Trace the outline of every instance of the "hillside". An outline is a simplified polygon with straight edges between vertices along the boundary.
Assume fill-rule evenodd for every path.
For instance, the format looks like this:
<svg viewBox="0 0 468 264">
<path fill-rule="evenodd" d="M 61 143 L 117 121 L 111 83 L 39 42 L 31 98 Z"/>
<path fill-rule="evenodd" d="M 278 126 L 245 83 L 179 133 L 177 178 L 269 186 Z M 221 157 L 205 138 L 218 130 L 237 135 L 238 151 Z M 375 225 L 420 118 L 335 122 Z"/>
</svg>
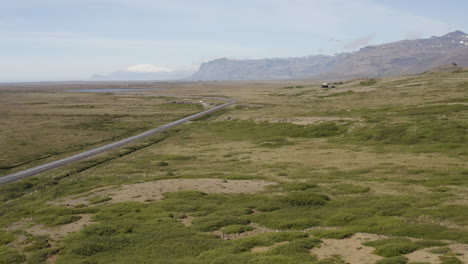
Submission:
<svg viewBox="0 0 468 264">
<path fill-rule="evenodd" d="M 213 80 L 261 80 L 284 79 L 343 79 L 361 77 L 388 77 L 415 74 L 423 72 L 443 64 L 455 63 L 463 67 L 468 67 L 468 35 L 460 31 L 456 31 L 440 37 L 432 37 L 428 39 L 406 40 L 381 45 L 369 46 L 352 53 L 343 53 L 332 56 L 323 55 L 292 58 L 283 58 L 252 60 L 230 60 L 225 58 L 212 61 L 202 64 L 199 70 L 187 79 L 208 81 Z"/>
</svg>

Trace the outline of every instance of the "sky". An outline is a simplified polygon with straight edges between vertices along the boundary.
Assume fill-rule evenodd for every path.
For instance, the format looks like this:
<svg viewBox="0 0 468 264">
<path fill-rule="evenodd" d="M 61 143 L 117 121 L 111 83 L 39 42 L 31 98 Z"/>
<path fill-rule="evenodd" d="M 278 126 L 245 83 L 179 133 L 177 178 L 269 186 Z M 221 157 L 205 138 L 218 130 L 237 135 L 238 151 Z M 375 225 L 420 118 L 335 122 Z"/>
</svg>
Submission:
<svg viewBox="0 0 468 264">
<path fill-rule="evenodd" d="M 252 59 L 282 57 L 293 57 L 356 51 L 362 47 L 401 40 L 438 36 L 457 30 L 468 32 L 468 17 L 465 13 L 468 8 L 468 1 L 452 0 L 272 0 L 93 0 L 0 0 L 0 82 L 86 80 L 94 74 L 104 74 L 127 69 L 149 69 L 193 71 L 203 62 L 222 57 L 234 59 Z"/>
</svg>

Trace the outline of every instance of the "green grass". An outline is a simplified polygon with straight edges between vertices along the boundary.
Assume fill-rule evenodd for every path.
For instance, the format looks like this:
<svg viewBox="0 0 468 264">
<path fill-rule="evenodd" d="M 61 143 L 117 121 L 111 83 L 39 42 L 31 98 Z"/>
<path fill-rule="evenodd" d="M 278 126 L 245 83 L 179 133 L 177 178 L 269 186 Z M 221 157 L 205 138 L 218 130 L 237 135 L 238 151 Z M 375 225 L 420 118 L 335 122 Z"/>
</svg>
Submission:
<svg viewBox="0 0 468 264">
<path fill-rule="evenodd" d="M 292 138 L 316 138 L 337 136 L 346 132 L 347 130 L 345 125 L 339 125 L 332 122 L 325 122 L 318 125 L 313 125 L 305 126 L 286 123 L 266 123 L 268 122 L 257 123 L 250 121 L 224 121 L 211 123 L 207 126 L 204 126 L 205 129 L 230 140 L 248 140 L 255 139 L 256 142 L 260 143 L 267 142 L 271 140 L 275 141 L 279 138 L 289 137 Z"/>
<path fill-rule="evenodd" d="M 463 264 L 463 262 L 458 259 L 458 258 L 450 256 L 442 256 L 440 257 L 441 263 L 442 264 Z"/>
<path fill-rule="evenodd" d="M 335 195 L 354 194 L 366 193 L 370 191 L 370 189 L 369 187 L 361 186 L 350 184 L 338 184 L 331 187 L 330 188 L 332 189 L 332 193 L 337 194 Z"/>
<path fill-rule="evenodd" d="M 17 264 L 22 263 L 26 260 L 26 256 L 23 254 L 12 248 L 8 246 L 4 245 L 0 246 L 0 264 Z"/>
</svg>

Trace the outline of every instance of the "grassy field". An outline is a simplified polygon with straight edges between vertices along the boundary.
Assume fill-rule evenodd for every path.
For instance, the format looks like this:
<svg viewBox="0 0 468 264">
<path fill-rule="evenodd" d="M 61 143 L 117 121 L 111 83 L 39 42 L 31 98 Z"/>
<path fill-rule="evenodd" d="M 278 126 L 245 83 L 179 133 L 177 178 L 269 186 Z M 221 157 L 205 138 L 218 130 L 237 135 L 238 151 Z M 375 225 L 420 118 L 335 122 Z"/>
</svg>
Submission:
<svg viewBox="0 0 468 264">
<path fill-rule="evenodd" d="M 0 88 L 2 115 L 0 136 L 2 173 L 9 172 L 123 137 L 201 110 L 200 104 L 173 104 L 184 99 L 162 96 L 168 94 L 230 97 L 239 101 L 235 106 L 124 147 L 75 164 L 56 169 L 0 188 L 0 263 L 280 263 L 468 263 L 468 70 L 451 73 L 433 73 L 397 78 L 348 81 L 334 89 L 321 89 L 318 85 L 305 81 L 295 82 L 140 84 L 141 88 L 161 88 L 166 90 L 135 93 L 76 93 L 64 92 L 69 86 Z"/>
<path fill-rule="evenodd" d="M 119 93 L 95 93 L 73 92 L 63 91 L 74 87 L 61 86 L 61 90 L 38 88 L 39 91 L 24 89 L 0 89 L 0 110 L 2 114 L 0 126 L 5 129 L 0 130 L 0 146 L 2 153 L 0 160 L 0 176 L 14 171 L 66 155 L 84 150 L 120 139 L 202 110 L 203 106 L 194 99 L 187 100 L 178 98 L 170 98 L 149 96 L 145 92 Z M 173 103 L 180 101 L 188 104 L 179 104 Z"/>
</svg>

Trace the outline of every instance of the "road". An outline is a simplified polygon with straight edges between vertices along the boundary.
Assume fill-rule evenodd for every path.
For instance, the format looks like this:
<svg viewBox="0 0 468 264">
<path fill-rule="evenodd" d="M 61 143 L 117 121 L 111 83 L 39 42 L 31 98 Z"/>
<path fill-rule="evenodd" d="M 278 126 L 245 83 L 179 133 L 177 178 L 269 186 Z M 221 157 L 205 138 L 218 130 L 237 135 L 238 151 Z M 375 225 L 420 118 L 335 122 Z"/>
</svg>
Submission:
<svg viewBox="0 0 468 264">
<path fill-rule="evenodd" d="M 212 99 L 226 101 L 228 102 L 212 108 L 167 124 L 147 131 L 137 135 L 127 138 L 93 149 L 68 157 L 51 162 L 28 169 L 4 176 L 0 177 L 0 186 L 9 183 L 28 177 L 62 166 L 87 158 L 91 157 L 106 151 L 117 148 L 129 143 L 146 138 L 156 133 L 166 130 L 170 128 L 217 111 L 235 103 L 234 100 L 216 97 L 203 97 L 206 99 Z"/>
</svg>

